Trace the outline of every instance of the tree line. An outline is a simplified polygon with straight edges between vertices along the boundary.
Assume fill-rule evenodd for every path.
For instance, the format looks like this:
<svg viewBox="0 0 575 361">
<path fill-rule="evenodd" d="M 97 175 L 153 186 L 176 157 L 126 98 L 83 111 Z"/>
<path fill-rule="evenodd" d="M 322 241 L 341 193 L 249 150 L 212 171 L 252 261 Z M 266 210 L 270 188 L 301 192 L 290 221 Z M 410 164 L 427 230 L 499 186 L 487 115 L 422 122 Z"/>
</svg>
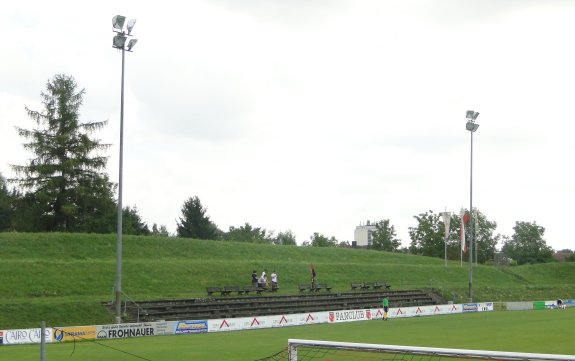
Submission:
<svg viewBox="0 0 575 361">
<path fill-rule="evenodd" d="M 26 112 L 36 125 L 33 129 L 17 128 L 18 133 L 24 140 L 23 147 L 34 155 L 23 165 L 11 165 L 16 178 L 6 180 L 0 173 L 0 231 L 47 232 L 112 233 L 116 231 L 117 205 L 115 197 L 117 185 L 111 181 L 105 171 L 108 158 L 104 153 L 110 146 L 93 137 L 93 133 L 107 125 L 107 121 L 95 122 L 81 122 L 80 110 L 86 90 L 79 88 L 73 77 L 59 73 L 47 82 L 45 91 L 41 92 L 42 110 L 36 110 L 25 107 Z M 407 252 L 420 255 L 444 258 L 446 245 L 448 259 L 460 259 L 459 229 L 462 220 L 456 214 L 453 218 L 447 236 L 440 214 L 429 211 L 415 216 L 417 226 L 408 228 L 411 241 L 409 248 L 401 248 L 402 243 L 389 219 L 384 219 L 375 223 L 375 229 L 371 234 L 370 249 L 394 252 Z M 545 262 L 552 260 L 553 251 L 543 239 L 545 229 L 534 222 L 517 222 L 512 237 L 493 234 L 497 224 L 489 220 L 479 211 L 476 219 L 477 261 L 481 263 L 493 261 L 498 253 L 496 246 L 499 241 L 503 243 L 501 254 L 519 264 Z M 281 245 L 297 245 L 295 234 L 289 230 L 276 233 L 247 223 L 238 227 L 231 226 L 227 231 L 220 230 L 208 215 L 198 196 L 192 196 L 183 203 L 176 233 L 178 237 L 228 241 L 240 241 Z M 166 226 L 153 224 L 151 228 L 142 219 L 136 206 L 123 207 L 123 234 L 169 236 Z M 351 247 L 348 241 L 343 241 L 315 232 L 301 245 L 316 247 Z"/>
</svg>

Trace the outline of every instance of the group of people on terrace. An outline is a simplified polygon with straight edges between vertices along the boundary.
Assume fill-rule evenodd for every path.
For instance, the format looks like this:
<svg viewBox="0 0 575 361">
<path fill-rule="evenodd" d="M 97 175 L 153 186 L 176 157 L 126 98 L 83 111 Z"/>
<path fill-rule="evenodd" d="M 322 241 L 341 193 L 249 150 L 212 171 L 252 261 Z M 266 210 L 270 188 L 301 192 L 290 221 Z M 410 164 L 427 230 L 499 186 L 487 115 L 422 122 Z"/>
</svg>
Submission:
<svg viewBox="0 0 575 361">
<path fill-rule="evenodd" d="M 263 288 L 265 289 L 269 287 L 267 276 L 267 269 L 264 269 L 259 277 L 256 270 L 253 270 L 252 273 L 251 277 L 252 281 L 252 285 L 255 289 L 255 287 L 259 288 Z M 277 289 L 278 287 L 278 277 L 276 272 L 277 271 L 273 270 L 270 276 L 271 280 L 271 285 L 272 289 Z"/>
</svg>

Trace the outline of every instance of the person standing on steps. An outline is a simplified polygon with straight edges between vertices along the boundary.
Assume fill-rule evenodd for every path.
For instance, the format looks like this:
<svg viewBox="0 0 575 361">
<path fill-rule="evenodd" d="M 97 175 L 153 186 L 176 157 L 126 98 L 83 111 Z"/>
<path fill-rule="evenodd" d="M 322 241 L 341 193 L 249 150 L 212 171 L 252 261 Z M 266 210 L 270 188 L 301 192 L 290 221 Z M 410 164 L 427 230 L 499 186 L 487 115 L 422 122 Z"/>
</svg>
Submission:
<svg viewBox="0 0 575 361">
<path fill-rule="evenodd" d="M 277 274 L 274 269 L 271 274 L 271 280 L 272 290 L 277 290 L 278 288 L 278 278 Z"/>
<path fill-rule="evenodd" d="M 387 296 L 384 296 L 383 301 L 383 308 L 384 312 L 383 316 L 383 320 L 386 321 L 388 318 L 389 302 Z"/>
<path fill-rule="evenodd" d="M 265 268 L 261 275 L 259 279 L 258 285 L 261 285 L 260 288 L 267 288 L 268 286 L 267 275 L 267 271 Z"/>
<path fill-rule="evenodd" d="M 258 271 L 254 270 L 252 272 L 251 278 L 252 276 L 252 287 L 254 288 L 258 287 L 258 279 L 257 272 Z"/>
</svg>

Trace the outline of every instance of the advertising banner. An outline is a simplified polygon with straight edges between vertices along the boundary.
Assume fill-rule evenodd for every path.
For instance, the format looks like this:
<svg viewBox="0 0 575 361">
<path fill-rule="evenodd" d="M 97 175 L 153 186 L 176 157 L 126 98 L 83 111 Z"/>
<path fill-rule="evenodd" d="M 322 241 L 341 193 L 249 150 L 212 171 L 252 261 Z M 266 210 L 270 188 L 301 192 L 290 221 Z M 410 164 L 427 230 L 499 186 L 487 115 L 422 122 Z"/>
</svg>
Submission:
<svg viewBox="0 0 575 361">
<path fill-rule="evenodd" d="M 478 303 L 478 312 L 484 312 L 493 311 L 494 309 L 493 302 L 487 302 L 485 303 Z"/>
<path fill-rule="evenodd" d="M 208 320 L 208 332 L 216 332 L 240 330 L 273 327 L 281 327 L 301 325 L 323 323 L 328 322 L 328 312 L 316 312 L 314 313 L 309 313 L 281 315 L 241 318 L 220 319 Z"/>
<path fill-rule="evenodd" d="M 371 320 L 372 316 L 371 309 L 362 309 L 360 310 L 353 310 L 331 311 L 328 312 L 328 322 L 331 323 L 346 322 L 367 320 Z"/>
<path fill-rule="evenodd" d="M 462 305 L 463 309 L 463 312 L 478 312 L 478 310 L 479 308 L 477 303 L 467 303 Z"/>
<path fill-rule="evenodd" d="M 298 326 L 301 325 L 323 323 L 327 322 L 328 317 L 327 312 L 317 312 L 311 313 L 290 314 L 274 316 L 272 318 L 272 327 Z"/>
<path fill-rule="evenodd" d="M 373 308 L 372 309 L 342 310 L 295 314 L 203 320 L 166 321 L 139 323 L 119 324 L 88 326 L 46 328 L 46 342 L 61 342 L 72 341 L 76 339 L 113 339 L 133 337 L 181 334 L 191 334 L 211 332 L 219 332 L 254 329 L 294 326 L 323 323 L 336 323 L 358 321 L 364 321 L 383 318 L 383 308 Z M 465 312 L 478 312 L 493 311 L 493 303 L 474 303 L 390 308 L 388 314 L 389 318 L 428 316 L 460 313 Z M 41 328 L 33 329 L 6 330 L 0 331 L 0 345 L 13 344 L 40 343 Z M 541 302 L 544 308 L 546 302 Z"/>
<path fill-rule="evenodd" d="M 205 320 L 194 320 L 192 321 L 179 321 L 175 322 L 174 334 L 185 334 L 204 333 L 208 332 L 208 322 Z"/>
<path fill-rule="evenodd" d="M 41 343 L 41 328 L 35 328 L 33 329 L 24 329 L 8 330 L 4 331 L 3 343 L 6 345 L 16 344 Z M 45 328 L 45 339 L 46 343 L 52 342 L 52 328 Z"/>
<path fill-rule="evenodd" d="M 76 327 L 53 327 L 52 338 L 53 342 L 63 342 L 79 340 L 92 340 L 96 339 L 96 326 L 78 326 Z"/>
<path fill-rule="evenodd" d="M 450 304 L 446 305 L 442 305 L 422 306 L 391 308 L 388 313 L 388 318 L 396 318 L 413 317 L 426 316 L 441 315 L 461 313 L 463 308 L 462 309 L 462 305 L 456 304 Z"/>
<path fill-rule="evenodd" d="M 122 324 L 102 325 L 96 326 L 96 339 L 111 339 L 132 337 L 151 336 L 173 334 L 168 322 L 151 322 L 147 323 L 138 323 Z"/>
<path fill-rule="evenodd" d="M 240 330 L 255 329 L 272 327 L 272 317 L 268 316 L 256 316 L 254 317 L 234 318 L 226 319 L 222 319 L 208 320 L 208 332 L 214 332 L 231 331 Z"/>
</svg>

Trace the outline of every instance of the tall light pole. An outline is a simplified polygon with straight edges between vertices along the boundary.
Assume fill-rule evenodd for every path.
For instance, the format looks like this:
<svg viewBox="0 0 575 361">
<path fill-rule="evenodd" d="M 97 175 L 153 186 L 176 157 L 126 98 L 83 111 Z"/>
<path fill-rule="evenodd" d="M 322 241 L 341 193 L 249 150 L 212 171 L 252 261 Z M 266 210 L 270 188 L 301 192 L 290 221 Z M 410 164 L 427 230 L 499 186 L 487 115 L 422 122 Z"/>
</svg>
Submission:
<svg viewBox="0 0 575 361">
<path fill-rule="evenodd" d="M 466 112 L 467 123 L 466 124 L 466 128 L 470 133 L 471 137 L 470 156 L 470 213 L 469 221 L 470 227 L 469 252 L 469 269 L 468 273 L 469 299 L 470 304 L 473 300 L 472 285 L 473 251 L 474 229 L 474 221 L 472 216 L 473 208 L 473 133 L 478 129 L 479 125 L 475 123 L 476 118 L 478 117 L 479 113 L 471 110 Z"/>
<path fill-rule="evenodd" d="M 125 16 L 117 15 L 112 18 L 113 30 L 116 34 L 113 39 L 113 48 L 121 50 L 122 56 L 121 79 L 121 99 L 120 122 L 120 136 L 119 159 L 119 180 L 118 184 L 117 225 L 117 249 L 115 289 L 115 299 L 116 323 L 121 323 L 122 275 L 122 218 L 123 208 L 122 204 L 123 186 L 123 126 L 124 104 L 124 77 L 125 51 L 131 52 L 137 41 L 136 39 L 132 39 L 126 44 L 127 37 L 131 36 L 131 32 L 135 24 L 135 19 L 129 20 L 124 30 Z"/>
</svg>

